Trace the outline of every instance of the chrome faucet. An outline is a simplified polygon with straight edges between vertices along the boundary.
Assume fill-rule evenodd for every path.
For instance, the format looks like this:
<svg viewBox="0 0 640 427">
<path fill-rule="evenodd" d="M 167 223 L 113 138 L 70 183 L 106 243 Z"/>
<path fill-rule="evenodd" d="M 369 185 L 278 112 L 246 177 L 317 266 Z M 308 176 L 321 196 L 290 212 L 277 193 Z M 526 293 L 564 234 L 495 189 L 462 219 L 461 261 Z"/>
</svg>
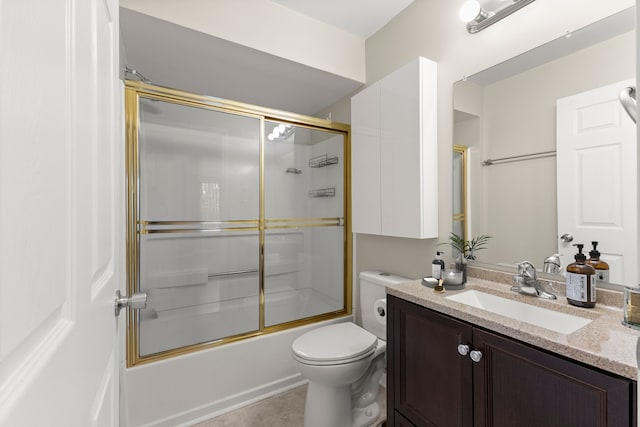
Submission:
<svg viewBox="0 0 640 427">
<path fill-rule="evenodd" d="M 533 264 L 528 261 L 524 261 L 518 264 L 518 274 L 514 278 L 516 284 L 511 289 L 511 290 L 522 294 L 535 296 L 546 299 L 557 299 L 556 295 L 553 294 L 544 290 L 541 284 L 537 279 L 536 274 L 536 270 Z"/>
</svg>

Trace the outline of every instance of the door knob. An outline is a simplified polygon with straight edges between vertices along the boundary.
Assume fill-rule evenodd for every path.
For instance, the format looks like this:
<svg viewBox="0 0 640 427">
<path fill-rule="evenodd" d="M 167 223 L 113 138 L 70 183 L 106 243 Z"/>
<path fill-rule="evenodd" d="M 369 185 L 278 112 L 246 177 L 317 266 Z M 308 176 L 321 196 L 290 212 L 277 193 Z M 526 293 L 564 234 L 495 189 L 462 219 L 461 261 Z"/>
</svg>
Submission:
<svg viewBox="0 0 640 427">
<path fill-rule="evenodd" d="M 120 290 L 116 290 L 116 294 L 114 306 L 115 316 L 118 317 L 122 309 L 129 307 L 133 309 L 142 309 L 146 308 L 147 302 L 147 293 L 135 293 L 129 297 L 125 296 L 122 296 Z"/>
<path fill-rule="evenodd" d="M 625 110 L 635 124 L 636 123 L 637 117 L 637 110 L 636 91 L 636 87 L 627 87 L 621 91 L 619 95 L 620 102 L 621 102 Z"/>
<path fill-rule="evenodd" d="M 482 358 L 482 352 L 480 351 L 474 350 L 470 352 L 470 357 L 472 360 L 474 362 L 479 363 Z"/>
<path fill-rule="evenodd" d="M 560 238 L 563 242 L 568 243 L 573 241 L 573 236 L 565 233 Z"/>
</svg>

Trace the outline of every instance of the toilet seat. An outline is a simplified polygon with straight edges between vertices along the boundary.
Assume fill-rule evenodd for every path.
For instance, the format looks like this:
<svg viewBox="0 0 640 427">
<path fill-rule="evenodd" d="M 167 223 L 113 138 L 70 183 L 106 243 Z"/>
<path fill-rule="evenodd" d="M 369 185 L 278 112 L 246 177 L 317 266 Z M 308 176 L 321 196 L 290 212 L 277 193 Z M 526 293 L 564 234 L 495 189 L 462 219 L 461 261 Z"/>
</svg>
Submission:
<svg viewBox="0 0 640 427">
<path fill-rule="evenodd" d="M 375 351 L 379 339 L 374 335 L 353 323 L 349 322 L 325 326 L 306 333 L 297 338 L 292 345 L 292 353 L 294 358 L 302 363 L 314 365 L 333 365 L 350 363 L 367 357 Z"/>
</svg>

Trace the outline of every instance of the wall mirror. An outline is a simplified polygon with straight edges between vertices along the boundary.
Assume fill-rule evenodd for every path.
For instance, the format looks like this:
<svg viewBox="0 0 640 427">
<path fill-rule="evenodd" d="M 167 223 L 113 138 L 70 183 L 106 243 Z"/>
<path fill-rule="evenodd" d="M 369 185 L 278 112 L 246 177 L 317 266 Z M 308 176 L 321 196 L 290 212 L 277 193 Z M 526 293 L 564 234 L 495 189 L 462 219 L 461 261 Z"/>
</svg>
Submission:
<svg viewBox="0 0 640 427">
<path fill-rule="evenodd" d="M 622 82 L 634 84 L 635 70 L 635 6 L 603 19 L 454 84 L 454 164 L 460 147 L 467 147 L 465 164 L 467 190 L 464 222 L 454 219 L 454 233 L 463 230 L 467 238 L 483 234 L 494 236 L 487 248 L 478 254 L 478 261 L 509 270 L 523 260 L 531 261 L 541 271 L 546 256 L 561 253 L 562 270 L 573 261 L 574 244 L 583 243 L 588 256 L 592 241 L 598 241 L 602 259 L 611 264 L 611 283 L 634 285 L 638 284 L 637 243 L 631 243 L 635 252 L 627 253 L 628 239 L 637 242 L 637 166 L 636 155 L 626 166 L 613 168 L 605 160 L 619 160 L 629 155 L 619 151 L 607 151 L 605 140 L 598 140 L 599 146 L 582 157 L 575 170 L 574 160 L 567 161 L 557 145 L 565 126 L 561 110 L 562 100 L 609 85 Z M 577 106 L 569 116 L 582 126 L 597 130 L 616 122 L 623 123 L 635 142 L 635 126 L 621 109 L 611 112 L 596 108 L 587 109 Z M 558 221 L 568 215 L 560 211 L 567 203 L 577 209 L 570 218 L 582 224 L 582 233 L 570 242 L 570 237 L 560 238 L 567 230 L 559 230 Z M 573 196 L 558 198 L 567 182 L 587 190 L 592 187 L 590 202 Z M 622 234 L 633 239 L 607 237 L 594 231 L 596 225 L 611 230 L 620 228 L 620 224 L 629 227 Z M 616 209 L 621 200 L 635 210 L 632 219 Z M 461 175 L 454 166 L 454 184 Z M 631 181 L 634 186 L 627 188 L 621 184 Z M 612 211 L 618 216 L 613 219 L 607 217 Z M 593 106 L 607 103 L 594 101 Z"/>
</svg>

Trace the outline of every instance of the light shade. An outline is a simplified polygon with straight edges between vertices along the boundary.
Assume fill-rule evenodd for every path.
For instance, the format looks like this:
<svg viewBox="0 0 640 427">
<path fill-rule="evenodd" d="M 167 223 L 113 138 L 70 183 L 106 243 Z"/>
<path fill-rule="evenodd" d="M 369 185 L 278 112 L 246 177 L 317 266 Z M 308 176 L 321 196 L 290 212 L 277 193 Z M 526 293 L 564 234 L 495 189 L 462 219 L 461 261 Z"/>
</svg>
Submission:
<svg viewBox="0 0 640 427">
<path fill-rule="evenodd" d="M 480 3 L 476 0 L 468 0 L 463 3 L 460 9 L 459 13 L 460 19 L 464 22 L 470 22 L 476 19 L 481 12 L 481 8 Z"/>
</svg>

